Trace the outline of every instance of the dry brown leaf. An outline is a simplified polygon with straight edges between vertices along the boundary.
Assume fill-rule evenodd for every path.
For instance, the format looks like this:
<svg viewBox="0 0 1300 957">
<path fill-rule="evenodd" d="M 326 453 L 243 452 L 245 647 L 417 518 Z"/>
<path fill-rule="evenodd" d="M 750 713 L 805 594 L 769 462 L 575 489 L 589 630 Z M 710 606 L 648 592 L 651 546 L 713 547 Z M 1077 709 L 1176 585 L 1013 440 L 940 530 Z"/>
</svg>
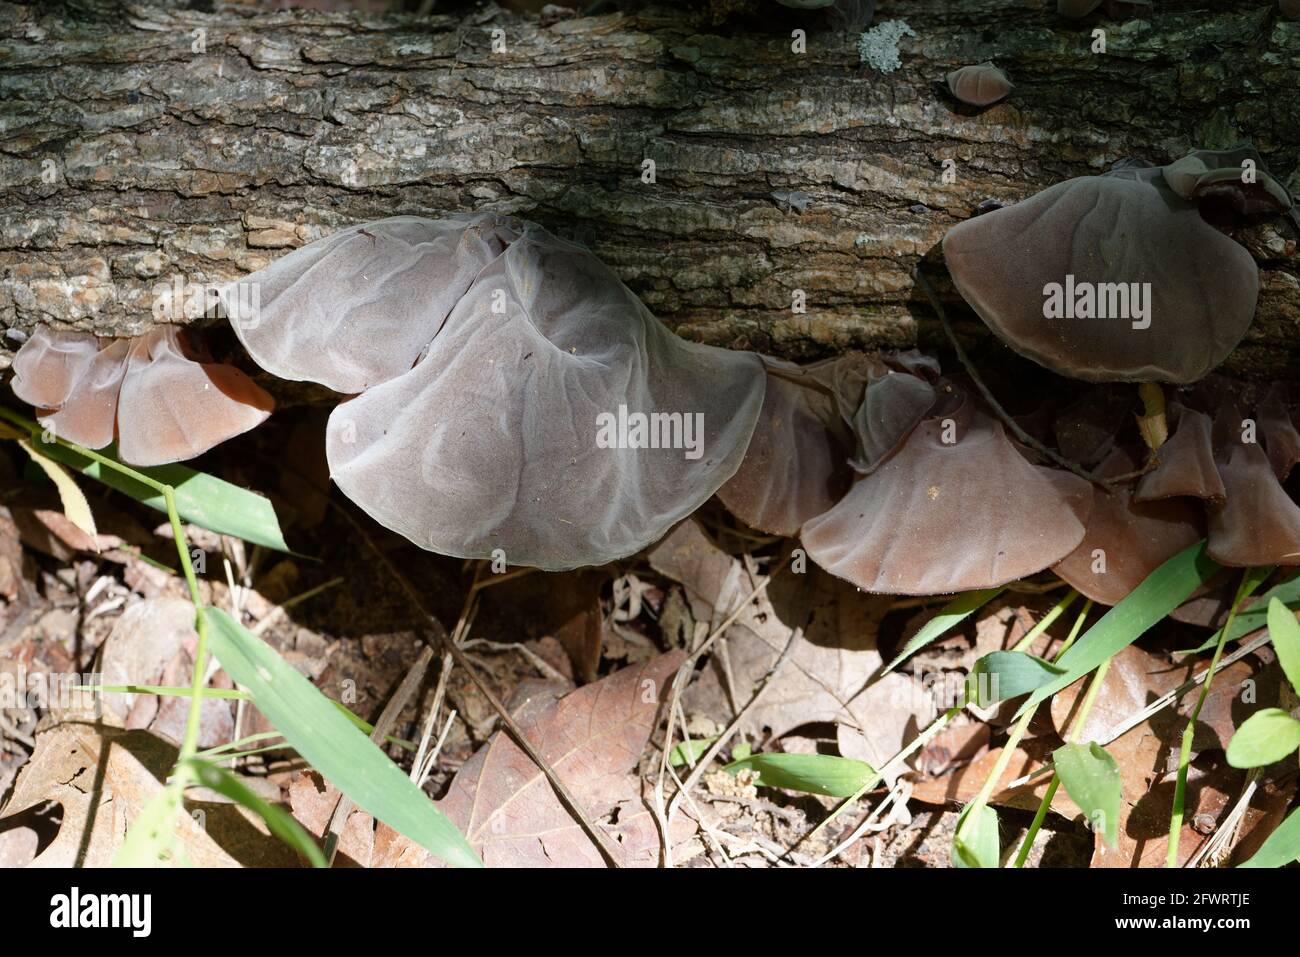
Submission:
<svg viewBox="0 0 1300 957">
<path fill-rule="evenodd" d="M 653 819 L 644 803 L 639 779 L 633 772 L 642 755 L 672 679 L 685 657 L 676 651 L 641 665 L 629 667 L 555 701 L 533 696 L 516 717 L 523 732 L 555 770 L 594 822 L 610 836 L 628 866 L 654 866 L 659 860 L 659 835 Z M 556 796 L 545 776 L 505 733 L 498 731 L 460 770 L 439 806 L 490 867 L 604 866 L 598 850 Z M 435 863 L 424 851 L 381 824 L 377 830 L 373 866 L 428 866 Z"/>
<path fill-rule="evenodd" d="M 867 594 L 813 566 L 802 574 L 783 570 L 764 593 L 752 600 L 721 639 L 709 668 L 699 675 L 683 696 L 684 707 L 726 724 L 749 699 L 776 664 L 796 627 L 805 628 L 782 670 L 741 723 L 741 732 L 758 738 L 766 728 L 777 738 L 803 724 L 832 722 L 846 726 L 845 740 L 850 748 L 879 760 L 889 755 L 934 712 L 932 702 L 904 675 L 871 684 L 884 663 L 876 647 L 876 627 L 889 607 L 889 600 Z M 758 577 L 708 539 L 694 522 L 681 523 L 649 556 L 654 567 L 683 585 L 696 620 L 719 625 L 756 586 Z"/>
<path fill-rule="evenodd" d="M 167 597 L 148 599 L 131 606 L 120 617 L 103 647 L 101 661 L 104 685 L 112 686 L 132 684 L 139 685 L 189 686 L 191 680 L 194 645 L 198 638 L 194 630 L 195 608 L 188 600 Z M 103 710 L 107 723 L 131 729 L 148 729 L 179 743 L 188 713 L 188 697 L 114 693 L 104 695 Z M 207 699 L 201 709 L 200 747 L 211 747 L 228 742 L 233 734 L 233 708 L 230 699 Z M 214 688 L 230 682 L 213 681 Z"/>
<path fill-rule="evenodd" d="M 88 725 L 63 724 L 37 736 L 36 749 L 17 777 L 11 797 L 0 813 L 0 833 L 27 812 L 51 801 L 62 806 L 62 820 L 57 836 L 26 865 L 48 867 L 109 867 L 130 825 L 162 786 L 162 779 L 175 762 L 176 749 L 146 732 L 105 729 L 102 736 Z M 192 864 L 202 867 L 238 866 L 236 862 L 190 814 L 181 816 L 178 828 L 179 843 Z"/>
<path fill-rule="evenodd" d="M 18 528 L 8 508 L 0 506 L 0 597 L 11 602 L 18 597 L 20 584 L 22 580 L 23 556 Z"/>
<path fill-rule="evenodd" d="M 289 798 L 292 814 L 307 831 L 319 839 L 323 839 L 329 827 L 329 823 L 341 796 L 340 792 L 317 772 L 309 771 L 296 778 L 289 786 Z M 371 867 L 375 838 L 373 817 L 363 811 L 355 808 L 350 814 L 339 838 L 338 851 L 333 866 Z"/>
</svg>

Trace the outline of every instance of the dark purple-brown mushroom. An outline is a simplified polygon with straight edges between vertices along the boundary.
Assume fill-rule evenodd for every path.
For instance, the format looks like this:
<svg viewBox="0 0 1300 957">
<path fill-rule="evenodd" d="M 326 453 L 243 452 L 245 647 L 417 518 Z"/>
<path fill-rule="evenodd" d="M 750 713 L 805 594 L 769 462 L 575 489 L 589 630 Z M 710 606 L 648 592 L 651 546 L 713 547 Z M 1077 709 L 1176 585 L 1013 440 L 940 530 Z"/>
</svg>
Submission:
<svg viewBox="0 0 1300 957">
<path fill-rule="evenodd" d="M 1174 430 L 1169 440 L 1160 446 L 1157 466 L 1141 478 L 1135 490 L 1134 499 L 1139 502 L 1148 502 L 1177 497 L 1189 497 L 1221 503 L 1226 494 L 1214 458 L 1210 416 L 1175 403 L 1170 406 Z"/>
<path fill-rule="evenodd" d="M 1289 193 L 1267 170 L 1259 153 L 1251 147 L 1243 146 L 1228 150 L 1196 150 L 1162 168 L 1164 179 L 1171 189 L 1180 196 L 1197 204 L 1203 218 L 1216 225 L 1228 227 L 1256 223 L 1289 211 L 1293 204 Z"/>
<path fill-rule="evenodd" d="M 858 482 L 833 509 L 805 523 L 801 539 L 811 558 L 828 571 L 876 594 L 944 594 L 1005 584 L 1048 567 L 1073 550 L 1082 538 L 1089 504 L 1088 483 L 1067 473 L 1031 465 L 1008 439 L 1000 422 L 976 408 L 971 398 L 949 392 L 891 456 Z"/>
<path fill-rule="evenodd" d="M 727 509 L 750 526 L 772 534 L 795 535 L 806 520 L 830 509 L 847 490 L 853 473 L 848 463 L 852 450 L 852 438 L 839 413 L 834 395 L 828 384 L 825 365 L 801 368 L 792 363 L 764 358 L 768 367 L 766 389 L 761 412 L 739 469 L 716 493 Z"/>
<path fill-rule="evenodd" d="M 366 224 L 299 250 L 225 291 L 224 300 L 260 302 L 252 321 L 231 320 L 255 361 L 273 373 L 360 394 L 340 404 L 329 417 L 327 451 L 332 477 L 342 490 L 375 519 L 423 548 L 463 558 L 492 558 L 552 570 L 604 563 L 630 554 L 654 541 L 713 494 L 739 467 L 764 401 L 765 378 L 759 357 L 684 341 L 668 331 L 595 255 L 532 224 L 490 214 L 436 221 L 405 217 Z"/>
<path fill-rule="evenodd" d="M 1131 485 L 1120 484 L 1108 490 L 1094 488 L 1092 508 L 1083 539 L 1073 551 L 1052 568 L 1054 572 L 1085 596 L 1101 604 L 1114 605 L 1127 595 L 1153 571 L 1167 560 L 1204 537 L 1204 522 L 1198 509 L 1186 499 L 1176 498 L 1151 502 L 1136 502 Z M 1099 478 L 1112 478 L 1132 472 L 1141 464 L 1139 458 L 1123 448 L 1116 448 L 1095 471 Z"/>
<path fill-rule="evenodd" d="M 1300 19 L 1300 0 L 1279 0 L 1279 11 L 1284 18 L 1295 20 Z"/>
<path fill-rule="evenodd" d="M 186 341 L 186 333 L 177 327 L 158 327 L 138 338 L 100 340 L 86 334 L 39 328 L 14 357 L 14 394 L 37 408 L 39 422 L 58 436 L 87 448 L 100 449 L 117 440 L 120 458 L 131 465 L 152 466 L 187 460 L 263 422 L 275 405 L 269 395 L 233 366 L 205 361 L 201 352 Z"/>
<path fill-rule="evenodd" d="M 981 64 L 962 67 L 947 74 L 946 79 L 948 89 L 955 98 L 964 103 L 978 107 L 988 106 L 1001 100 L 1009 94 L 1013 87 L 1006 73 L 989 61 Z"/>
<path fill-rule="evenodd" d="M 1238 567 L 1273 565 L 1300 565 L 1300 509 L 1284 490 L 1269 454 L 1259 441 L 1268 442 L 1268 433 L 1259 428 L 1252 437 L 1248 424 L 1235 405 L 1226 402 L 1218 411 L 1213 424 L 1215 458 L 1225 491 L 1223 503 L 1211 503 L 1209 509 L 1207 555 L 1221 564 Z"/>
<path fill-rule="evenodd" d="M 1195 206 L 1170 191 L 1157 169 L 1126 169 L 1117 174 L 1071 179 L 1012 206 L 958 224 L 943 239 L 944 255 L 957 288 L 990 328 L 1017 351 L 1060 374 L 1090 381 L 1195 382 L 1219 364 L 1243 337 L 1253 317 L 1259 286 L 1257 265 L 1245 249 L 1202 220 Z"/>
</svg>

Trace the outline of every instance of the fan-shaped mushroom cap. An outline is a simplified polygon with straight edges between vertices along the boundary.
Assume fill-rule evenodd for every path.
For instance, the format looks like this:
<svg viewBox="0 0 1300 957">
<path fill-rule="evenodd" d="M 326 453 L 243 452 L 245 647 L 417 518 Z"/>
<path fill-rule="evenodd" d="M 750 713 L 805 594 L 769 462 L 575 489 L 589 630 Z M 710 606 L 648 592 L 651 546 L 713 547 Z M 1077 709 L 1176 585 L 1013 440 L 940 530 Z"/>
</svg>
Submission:
<svg viewBox="0 0 1300 957">
<path fill-rule="evenodd" d="M 61 438 L 95 450 L 118 440 L 120 458 L 133 465 L 150 466 L 190 459 L 227 439 L 253 428 L 267 417 L 274 405 L 271 397 L 233 366 L 194 361 L 183 351 L 183 332 L 175 327 L 159 327 L 138 338 L 101 340 L 82 334 L 39 329 L 15 355 L 14 394 L 38 408 L 38 420 Z"/>
<path fill-rule="evenodd" d="M 295 250 L 262 270 L 224 288 L 220 295 L 234 329 L 261 367 L 282 379 L 316 382 L 341 393 L 356 394 L 410 370 L 480 271 L 500 255 L 506 244 L 518 234 L 519 222 L 490 213 L 436 220 L 404 215 L 350 228 Z"/>
<path fill-rule="evenodd" d="M 1017 351 L 1061 374 L 1091 381 L 1196 381 L 1220 363 L 1244 335 L 1253 316 L 1259 285 L 1257 268 L 1249 252 L 1202 220 L 1195 207 L 1170 192 L 1156 170 L 1123 170 L 1121 175 L 1076 178 L 1054 186 L 1027 200 L 959 224 L 946 234 L 942 248 L 957 289 L 991 328 Z M 1110 318 L 1083 318 L 1089 303 L 1094 316 L 1104 310 Z M 1139 320 L 1139 296 L 1147 311 Z"/>
<path fill-rule="evenodd" d="M 1216 416 L 1214 426 L 1216 460 L 1226 493 L 1224 502 L 1209 509 L 1207 555 L 1220 564 L 1238 567 L 1273 565 L 1300 565 L 1300 510 L 1281 486 L 1268 455 L 1258 442 L 1243 441 L 1239 425 L 1242 416 L 1234 406 L 1224 406 Z"/>
<path fill-rule="evenodd" d="M 1053 568 L 1054 572 L 1082 594 L 1101 604 L 1114 605 L 1128 594 L 1167 559 L 1199 541 L 1204 534 L 1199 510 L 1190 502 L 1179 498 L 1145 503 L 1134 501 L 1131 486 L 1121 485 L 1108 490 L 1093 489 L 1093 504 L 1085 535 L 1077 547 Z M 1141 464 L 1128 450 L 1117 448 L 1105 459 L 1095 473 L 1102 478 L 1113 477 L 1133 471 Z"/>
<path fill-rule="evenodd" d="M 95 336 L 85 333 L 55 330 L 43 325 L 37 327 L 15 355 L 12 366 L 16 377 L 13 386 L 19 398 L 38 408 L 53 409 L 63 405 L 87 367 L 99 351 L 99 343 Z"/>
<path fill-rule="evenodd" d="M 852 464 L 859 472 L 868 473 L 874 470 L 901 445 L 935 405 L 939 395 L 932 380 L 903 371 L 889 370 L 868 383 L 862 402 L 851 420 L 858 450 Z"/>
<path fill-rule="evenodd" d="M 1196 150 L 1163 168 L 1164 179 L 1171 189 L 1181 197 L 1200 203 L 1205 218 L 1216 223 L 1245 223 L 1256 222 L 1285 212 L 1291 208 L 1292 200 L 1286 189 L 1264 168 L 1262 157 L 1252 147 L 1240 147 L 1229 150 Z M 1251 165 L 1249 176 L 1244 165 L 1248 160 Z"/>
<path fill-rule="evenodd" d="M 228 439 L 252 429 L 267 418 L 275 405 L 270 396 L 238 369 L 228 365 L 195 361 L 182 352 L 182 331 L 174 327 L 159 327 L 132 342 L 117 404 L 119 455 L 129 463 L 146 466 L 189 460 Z"/>
<path fill-rule="evenodd" d="M 758 420 L 739 469 L 718 489 L 717 496 L 729 510 L 748 525 L 774 535 L 795 535 L 806 520 L 829 510 L 848 488 L 853 474 L 848 462 L 851 446 L 848 430 L 840 420 L 834 396 L 822 381 L 826 363 L 815 369 L 764 357 L 768 366 L 766 390 Z"/>
<path fill-rule="evenodd" d="M 1259 434 L 1275 474 L 1280 482 L 1285 481 L 1296 464 L 1300 462 L 1300 434 L 1295 427 L 1287 399 L 1287 386 L 1282 383 L 1274 383 L 1264 398 L 1256 407 Z"/>
<path fill-rule="evenodd" d="M 370 388 L 333 410 L 328 427 L 327 450 L 332 476 L 341 489 L 376 520 L 426 549 L 460 557 L 487 558 L 500 548 L 508 562 L 553 570 L 599 564 L 628 555 L 660 537 L 716 491 L 738 468 L 762 406 L 766 379 L 758 356 L 691 343 L 676 337 L 593 255 L 532 225 L 486 216 L 446 223 L 369 224 L 318 251 L 300 250 L 266 282 L 258 273 L 244 281 L 260 287 L 262 325 L 240 334 L 257 362 L 344 389 Z M 349 318 L 359 302 L 365 306 L 365 324 Z M 434 237 L 428 250 L 412 243 L 420 236 Z M 500 243 L 505 251 L 484 264 Z M 365 268 L 349 265 L 365 255 Z"/>
<path fill-rule="evenodd" d="M 1167 409 L 1175 427 L 1172 436 L 1158 450 L 1159 465 L 1139 481 L 1134 497 L 1137 502 L 1147 502 L 1176 497 L 1190 497 L 1221 502 L 1226 494 L 1214 458 L 1212 438 L 1212 421 L 1207 415 L 1172 401 Z"/>
<path fill-rule="evenodd" d="M 1279 0 L 1279 10 L 1282 16 L 1288 19 L 1300 19 L 1300 0 Z"/>
<path fill-rule="evenodd" d="M 68 395 L 49 412 L 37 415 L 41 424 L 58 436 L 87 448 L 98 449 L 111 444 L 115 439 L 120 390 L 125 372 L 131 340 L 108 340 L 79 371 Z M 15 381 L 14 388 L 19 397 L 30 402 L 19 390 L 19 383 Z"/>
<path fill-rule="evenodd" d="M 981 107 L 990 105 L 1006 97 L 1013 87 L 1006 73 L 989 61 L 978 65 L 962 67 L 947 74 L 946 80 L 950 93 L 959 100 L 970 105 Z"/>
<path fill-rule="evenodd" d="M 942 594 L 1000 585 L 1045 569 L 1075 548 L 1085 531 L 1075 507 L 1086 510 L 1087 483 L 1071 475 L 1032 465 L 1018 453 L 997 421 L 976 409 L 968 398 L 950 415 L 936 415 L 922 422 L 903 445 L 875 471 L 861 479 L 833 509 L 805 524 L 801 537 L 810 557 L 825 569 L 869 592 L 896 594 Z M 946 444 L 943 438 L 955 427 L 956 443 Z"/>
</svg>

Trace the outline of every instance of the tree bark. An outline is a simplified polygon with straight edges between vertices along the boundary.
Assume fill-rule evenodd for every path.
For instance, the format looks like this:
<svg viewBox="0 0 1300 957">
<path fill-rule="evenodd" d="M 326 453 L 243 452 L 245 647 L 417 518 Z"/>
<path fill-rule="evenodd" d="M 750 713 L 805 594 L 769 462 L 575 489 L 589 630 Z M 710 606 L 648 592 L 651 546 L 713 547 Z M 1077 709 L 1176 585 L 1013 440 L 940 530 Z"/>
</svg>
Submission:
<svg viewBox="0 0 1300 957">
<path fill-rule="evenodd" d="M 826 31 L 817 16 L 754 0 L 755 14 L 716 25 L 710 10 L 652 7 L 551 23 L 494 9 L 462 17 L 276 11 L 218 4 L 211 12 L 86 0 L 54 11 L 0 3 L 0 328 L 24 331 L 52 321 L 108 335 L 138 334 L 153 324 L 155 286 L 175 280 L 215 284 L 255 270 L 289 249 L 353 223 L 400 213 L 428 215 L 488 208 L 526 216 L 590 245 L 663 319 L 688 338 L 804 359 L 848 349 L 937 344 L 937 327 L 910 276 L 922 256 L 937 260 L 941 236 L 983 200 L 1015 201 L 1070 176 L 1097 173 L 1125 156 L 1163 163 L 1195 147 L 1251 141 L 1295 194 L 1300 140 L 1300 24 L 1281 20 L 1270 0 L 1158 1 L 1149 20 L 1068 22 L 1049 0 L 882 0 L 875 21 L 904 20 L 917 35 L 900 42 L 901 68 L 884 73 L 860 63 L 856 35 Z M 1294 222 L 1278 221 L 1238 236 L 1260 263 L 1262 291 L 1254 326 L 1226 369 L 1251 376 L 1294 374 L 1300 367 L 1300 294 Z M 1011 98 L 979 114 L 958 112 L 933 86 L 949 69 L 992 59 L 1016 83 Z M 802 213 L 773 194 L 796 191 L 809 197 Z M 985 334 L 973 313 L 958 310 L 966 334 Z M 794 29 L 807 29 L 807 52 L 792 52 Z M 1106 53 L 1092 53 L 1094 27 L 1106 30 Z M 797 289 L 806 294 L 806 313 L 791 309 Z M 955 161 L 955 181 L 943 182 L 947 159 Z M 654 182 L 645 182 L 644 160 L 654 160 Z"/>
</svg>

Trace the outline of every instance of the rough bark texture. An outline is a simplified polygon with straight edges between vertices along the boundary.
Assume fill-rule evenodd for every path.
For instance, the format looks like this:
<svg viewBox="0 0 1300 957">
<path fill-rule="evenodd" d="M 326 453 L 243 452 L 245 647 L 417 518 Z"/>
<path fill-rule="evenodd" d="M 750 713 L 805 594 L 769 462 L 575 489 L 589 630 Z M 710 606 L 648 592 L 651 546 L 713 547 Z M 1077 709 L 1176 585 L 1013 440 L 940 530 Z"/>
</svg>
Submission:
<svg viewBox="0 0 1300 957">
<path fill-rule="evenodd" d="M 155 284 L 174 280 L 217 283 L 255 269 L 288 249 L 355 222 L 398 213 L 436 214 L 486 208 L 523 214 L 588 243 L 668 322 L 688 337 L 805 359 L 851 346 L 900 346 L 937 340 L 910 272 L 981 199 L 1017 200 L 1066 177 L 1100 171 L 1124 156 L 1164 162 L 1192 148 L 1251 140 L 1294 193 L 1300 129 L 1300 23 L 1282 21 L 1269 0 L 1193 3 L 1159 0 L 1149 21 L 1076 23 L 1058 18 L 1051 0 L 882 0 L 875 22 L 902 18 L 918 35 L 900 42 L 902 68 L 885 74 L 860 64 L 856 36 L 823 31 L 817 18 L 761 0 L 763 16 L 714 24 L 710 12 L 662 7 L 554 22 L 489 9 L 466 17 L 284 12 L 254 14 L 248 7 L 218 5 L 209 12 L 93 0 L 54 9 L 0 4 L 0 329 L 53 321 L 108 334 L 135 334 L 150 326 Z M 1275 375 L 1300 369 L 1300 292 L 1294 225 L 1285 220 L 1240 236 L 1260 262 L 1263 290 L 1254 327 L 1227 367 L 1235 372 Z M 1007 69 L 1016 85 L 1009 99 L 978 115 L 960 114 L 932 85 L 951 68 L 990 59 Z M 811 198 L 804 212 L 782 207 L 772 192 L 798 190 Z M 791 52 L 791 29 L 808 29 L 807 53 Z M 1106 28 L 1107 53 L 1089 50 L 1096 26 Z M 807 292 L 807 313 L 790 309 L 796 289 Z M 506 52 L 492 51 L 492 29 L 504 29 Z M 656 161 L 656 183 L 641 180 L 646 158 Z M 206 51 L 192 52 L 195 29 L 206 30 Z M 956 181 L 941 181 L 947 158 L 956 161 Z"/>
</svg>

